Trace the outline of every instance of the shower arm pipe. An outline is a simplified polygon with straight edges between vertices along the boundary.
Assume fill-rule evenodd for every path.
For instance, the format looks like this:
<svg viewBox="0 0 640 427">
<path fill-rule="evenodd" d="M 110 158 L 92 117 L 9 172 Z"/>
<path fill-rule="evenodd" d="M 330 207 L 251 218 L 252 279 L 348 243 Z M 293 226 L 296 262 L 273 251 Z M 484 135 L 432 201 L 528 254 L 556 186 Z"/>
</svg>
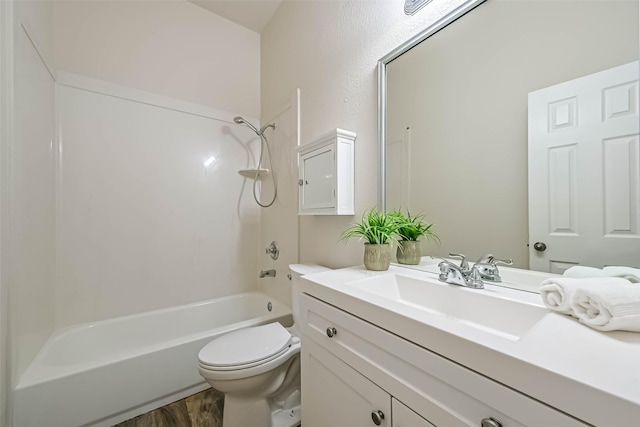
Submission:
<svg viewBox="0 0 640 427">
<path fill-rule="evenodd" d="M 237 116 L 234 118 L 234 122 L 238 124 L 244 124 L 254 131 L 258 136 L 262 136 L 264 132 L 267 128 L 271 128 L 275 130 L 276 126 L 275 123 L 270 123 L 263 126 L 262 128 L 258 129 L 251 123 L 247 121 L 242 117 L 241 116 Z"/>
<path fill-rule="evenodd" d="M 268 128 L 272 128 L 274 131 L 276 128 L 276 127 L 275 123 L 270 123 L 265 125 L 259 130 L 259 134 L 263 134 L 266 129 Z"/>
</svg>

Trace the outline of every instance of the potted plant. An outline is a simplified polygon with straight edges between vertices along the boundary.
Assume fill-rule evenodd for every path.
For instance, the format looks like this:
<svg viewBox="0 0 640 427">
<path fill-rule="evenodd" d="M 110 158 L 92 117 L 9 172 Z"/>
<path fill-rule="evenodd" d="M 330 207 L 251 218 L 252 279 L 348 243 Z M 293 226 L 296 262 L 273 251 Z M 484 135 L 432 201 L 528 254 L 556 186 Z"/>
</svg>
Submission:
<svg viewBox="0 0 640 427">
<path fill-rule="evenodd" d="M 373 208 L 364 213 L 360 222 L 353 225 L 343 232 L 341 240 L 345 240 L 354 237 L 365 240 L 364 264 L 367 269 L 377 271 L 383 271 L 388 269 L 391 261 L 391 242 L 397 242 L 395 236 L 400 225 L 396 215 L 384 213 Z"/>
<path fill-rule="evenodd" d="M 390 215 L 394 216 L 398 226 L 397 234 L 400 238 L 396 253 L 396 257 L 399 263 L 409 265 L 415 265 L 420 264 L 421 254 L 419 238 L 423 237 L 427 240 L 432 240 L 439 243 L 439 238 L 433 230 L 433 224 L 424 221 L 425 214 L 412 215 L 407 211 L 406 215 L 400 211 L 393 211 Z"/>
</svg>

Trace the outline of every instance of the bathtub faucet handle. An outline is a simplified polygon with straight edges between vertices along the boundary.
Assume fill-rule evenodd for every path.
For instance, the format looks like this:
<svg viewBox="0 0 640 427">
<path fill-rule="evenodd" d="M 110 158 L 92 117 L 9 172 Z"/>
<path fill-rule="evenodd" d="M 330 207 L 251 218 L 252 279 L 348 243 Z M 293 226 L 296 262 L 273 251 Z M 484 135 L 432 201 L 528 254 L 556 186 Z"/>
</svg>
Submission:
<svg viewBox="0 0 640 427">
<path fill-rule="evenodd" d="M 270 255 L 273 260 L 277 260 L 279 256 L 279 249 L 277 243 L 278 242 L 272 241 L 269 247 L 265 249 L 265 254 Z"/>
</svg>

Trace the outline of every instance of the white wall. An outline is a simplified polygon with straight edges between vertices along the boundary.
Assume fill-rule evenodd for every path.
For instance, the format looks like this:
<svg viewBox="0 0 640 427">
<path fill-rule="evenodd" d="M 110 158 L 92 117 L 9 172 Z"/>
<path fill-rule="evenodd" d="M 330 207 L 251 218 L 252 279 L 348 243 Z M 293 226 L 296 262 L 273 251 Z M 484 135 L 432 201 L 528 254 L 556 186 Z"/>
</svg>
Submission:
<svg viewBox="0 0 640 427">
<path fill-rule="evenodd" d="M 260 117 L 260 35 L 209 12 L 192 3 L 180 0 L 156 1 L 98 1 L 55 1 L 55 65 L 60 69 L 155 93 L 253 117 Z"/>
<path fill-rule="evenodd" d="M 56 300 L 56 327 L 134 313 L 252 290 L 257 286 L 257 238 L 259 231 L 259 212 L 251 194 L 250 182 L 239 175 L 236 170 L 254 166 L 258 138 L 250 129 L 233 123 L 230 115 L 179 102 L 65 74 L 58 92 L 59 115 L 63 145 L 59 185 L 58 240 L 58 270 Z M 211 155 L 217 159 L 206 169 L 204 163 Z"/>
<path fill-rule="evenodd" d="M 316 262 L 332 267 L 362 264 L 363 249 L 361 244 L 354 241 L 345 245 L 338 242 L 341 232 L 353 221 L 359 219 L 363 211 L 377 204 L 378 158 L 377 133 L 377 60 L 463 2 L 459 0 L 434 1 L 414 16 L 405 16 L 403 10 L 403 0 L 378 0 L 374 1 L 325 1 L 283 2 L 270 23 L 262 34 L 262 84 L 262 111 L 271 111 L 287 100 L 296 87 L 301 88 L 301 144 L 308 143 L 324 132 L 337 127 L 358 132 L 355 144 L 356 194 L 356 217 L 300 217 L 299 246 L 301 262 Z"/>
</svg>

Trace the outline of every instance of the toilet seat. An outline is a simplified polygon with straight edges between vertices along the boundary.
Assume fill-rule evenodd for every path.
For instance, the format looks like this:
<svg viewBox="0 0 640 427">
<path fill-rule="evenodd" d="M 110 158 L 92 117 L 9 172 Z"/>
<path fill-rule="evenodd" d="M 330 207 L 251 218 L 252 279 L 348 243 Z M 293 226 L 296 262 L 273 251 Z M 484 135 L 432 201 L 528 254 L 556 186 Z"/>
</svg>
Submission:
<svg viewBox="0 0 640 427">
<path fill-rule="evenodd" d="M 269 324 L 235 331 L 217 338 L 205 346 L 198 354 L 199 363 L 202 368 L 214 371 L 228 371 L 245 369 L 266 363 L 281 356 L 288 351 L 291 346 L 293 337 L 280 323 L 275 322 Z"/>
<path fill-rule="evenodd" d="M 200 362 L 199 365 L 203 368 L 208 370 L 217 371 L 233 371 L 245 369 L 261 365 L 270 361 L 276 359 L 289 350 L 288 346 L 277 353 L 268 358 L 257 361 L 251 363 L 234 365 L 232 366 L 219 366 L 207 364 Z"/>
</svg>

